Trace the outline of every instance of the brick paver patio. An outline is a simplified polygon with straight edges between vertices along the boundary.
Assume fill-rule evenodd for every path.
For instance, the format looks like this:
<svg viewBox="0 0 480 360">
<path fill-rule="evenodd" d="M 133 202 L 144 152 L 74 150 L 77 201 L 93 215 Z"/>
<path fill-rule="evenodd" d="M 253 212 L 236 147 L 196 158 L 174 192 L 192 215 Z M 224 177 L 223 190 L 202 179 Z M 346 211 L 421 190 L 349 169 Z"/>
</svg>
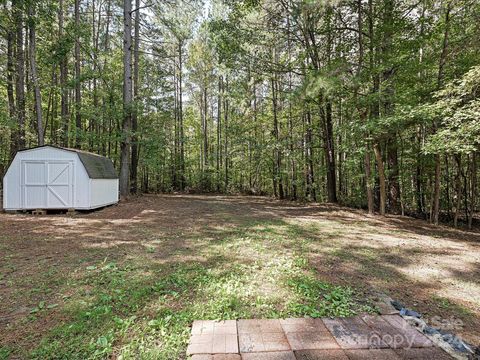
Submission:
<svg viewBox="0 0 480 360">
<path fill-rule="evenodd" d="M 192 360 L 312 360 L 329 359 L 352 360 L 370 359 L 374 360 L 393 359 L 434 359 L 438 360 L 451 359 L 452 357 L 432 343 L 426 336 L 411 326 L 399 315 L 363 315 L 350 318 L 322 319 L 301 318 L 291 319 L 241 320 L 217 321 L 193 321 L 192 333 L 187 351 Z"/>
</svg>

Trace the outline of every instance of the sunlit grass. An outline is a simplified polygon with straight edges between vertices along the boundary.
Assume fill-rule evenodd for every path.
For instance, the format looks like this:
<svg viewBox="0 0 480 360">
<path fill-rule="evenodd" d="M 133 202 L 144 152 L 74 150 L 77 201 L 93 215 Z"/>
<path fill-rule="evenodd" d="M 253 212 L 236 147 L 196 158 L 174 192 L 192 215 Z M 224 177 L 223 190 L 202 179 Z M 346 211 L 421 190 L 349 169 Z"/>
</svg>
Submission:
<svg viewBox="0 0 480 360">
<path fill-rule="evenodd" d="M 312 229 L 280 221 L 248 221 L 240 226 L 226 229 L 205 229 L 204 236 L 192 236 L 187 239 L 190 244 L 202 244 L 194 255 L 203 261 L 190 261 L 191 251 L 188 246 L 173 252 L 179 261 L 174 264 L 155 261 L 155 255 L 162 250 L 162 246 L 156 244 L 158 237 L 144 231 L 140 236 L 146 236 L 143 255 L 130 258 L 120 263 L 104 261 L 82 267 L 67 286 L 77 289 L 66 301 L 61 311 L 66 320 L 46 334 L 39 345 L 29 356 L 40 359 L 100 359 L 114 354 L 124 359 L 183 359 L 189 335 L 189 327 L 194 319 L 275 318 L 297 316 L 350 316 L 358 311 L 369 310 L 364 303 L 356 300 L 354 289 L 333 285 L 321 281 L 308 262 L 309 243 L 321 240 L 302 236 L 308 231 L 311 235 Z M 50 311 L 41 308 L 38 315 Z"/>
</svg>

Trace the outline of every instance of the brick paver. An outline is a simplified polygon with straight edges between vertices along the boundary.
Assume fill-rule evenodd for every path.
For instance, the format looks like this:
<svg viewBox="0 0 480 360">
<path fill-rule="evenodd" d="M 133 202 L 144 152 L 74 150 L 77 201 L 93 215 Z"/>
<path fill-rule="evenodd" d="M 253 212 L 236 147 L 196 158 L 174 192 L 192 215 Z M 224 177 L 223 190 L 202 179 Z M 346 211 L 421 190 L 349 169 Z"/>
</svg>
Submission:
<svg viewBox="0 0 480 360">
<path fill-rule="evenodd" d="M 342 350 L 302 350 L 295 352 L 296 360 L 349 360 L 344 351 Z"/>
<path fill-rule="evenodd" d="M 209 354 L 196 354 L 191 357 L 191 360 L 241 360 L 241 356 L 238 354 L 213 354 L 215 355 Z"/>
<path fill-rule="evenodd" d="M 187 355 L 198 354 L 215 354 L 238 353 L 237 324 L 235 320 L 218 322 L 214 321 L 194 321 L 192 328 L 192 334 L 187 351 Z"/>
<path fill-rule="evenodd" d="M 291 349 L 279 320 L 270 320 L 266 319 L 262 320 L 255 320 L 238 320 L 238 337 L 240 352 L 242 353 L 276 351 L 285 351 Z"/>
<path fill-rule="evenodd" d="M 359 349 L 357 350 L 345 350 L 345 354 L 346 354 L 349 360 L 400 360 L 400 358 L 393 350 L 389 349 Z"/>
<path fill-rule="evenodd" d="M 325 325 L 330 331 L 342 349 L 357 349 L 380 348 L 388 348 L 388 345 L 383 342 L 378 334 L 371 329 L 359 316 L 346 319 L 323 319 Z"/>
<path fill-rule="evenodd" d="M 349 318 L 321 319 L 302 318 L 296 319 L 253 319 L 222 321 L 195 321 L 192 326 L 192 333 L 186 354 L 191 356 L 191 360 L 315 360 L 326 359 L 341 360 L 432 359 L 444 360 L 452 358 L 446 352 L 435 346 L 426 336 L 410 325 L 399 315 L 364 315 Z"/>
<path fill-rule="evenodd" d="M 394 349 L 414 347 L 424 347 L 433 345 L 429 339 L 405 322 L 400 322 L 395 319 L 400 317 L 391 315 L 385 316 L 365 315 L 361 317 L 380 337 L 388 346 Z"/>
<path fill-rule="evenodd" d="M 302 318 L 304 319 L 291 319 L 279 320 L 285 333 L 292 350 L 326 349 L 338 349 L 339 345 L 338 344 L 320 319 Z"/>
<path fill-rule="evenodd" d="M 382 318 L 400 332 L 404 334 L 405 338 L 410 346 L 401 346 L 401 348 L 412 347 L 428 347 L 433 346 L 433 343 L 424 335 L 414 328 L 409 324 L 401 316 L 395 315 L 386 315 L 381 317 Z"/>
<path fill-rule="evenodd" d="M 278 352 L 264 352 L 250 353 L 246 353 L 242 354 L 242 360 L 296 360 L 294 353 L 291 351 L 280 351 Z"/>
<path fill-rule="evenodd" d="M 403 349 L 399 349 L 395 350 L 396 354 L 403 360 L 448 360 L 453 358 L 443 350 L 439 348 L 429 347 L 431 348 L 419 348 Z"/>
<path fill-rule="evenodd" d="M 291 349 L 287 339 L 284 333 L 251 333 L 247 334 L 239 334 L 239 347 L 241 353 L 259 352 L 276 351 L 285 351 Z"/>
</svg>

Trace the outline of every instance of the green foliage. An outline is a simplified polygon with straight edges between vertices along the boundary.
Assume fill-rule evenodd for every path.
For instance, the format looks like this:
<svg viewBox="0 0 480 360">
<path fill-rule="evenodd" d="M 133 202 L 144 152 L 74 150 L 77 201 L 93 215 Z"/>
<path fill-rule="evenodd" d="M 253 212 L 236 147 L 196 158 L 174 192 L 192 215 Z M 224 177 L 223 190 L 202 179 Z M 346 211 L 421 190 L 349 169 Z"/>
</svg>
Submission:
<svg viewBox="0 0 480 360">
<path fill-rule="evenodd" d="M 441 126 L 437 132 L 429 138 L 429 140 L 425 147 L 425 152 L 432 153 L 467 154 L 477 151 L 480 147 L 480 65 L 468 71 L 460 80 L 452 82 L 435 95 L 436 102 L 427 106 L 427 110 L 431 113 L 434 118 L 439 120 Z"/>
<path fill-rule="evenodd" d="M 291 302 L 288 306 L 289 310 L 297 316 L 322 317 L 341 317 L 350 316 L 356 313 L 352 309 L 353 301 L 352 297 L 353 293 L 351 289 L 338 286 L 333 286 L 319 281 L 310 275 L 301 275 L 288 279 L 287 284 L 299 295 L 300 301 Z"/>
</svg>

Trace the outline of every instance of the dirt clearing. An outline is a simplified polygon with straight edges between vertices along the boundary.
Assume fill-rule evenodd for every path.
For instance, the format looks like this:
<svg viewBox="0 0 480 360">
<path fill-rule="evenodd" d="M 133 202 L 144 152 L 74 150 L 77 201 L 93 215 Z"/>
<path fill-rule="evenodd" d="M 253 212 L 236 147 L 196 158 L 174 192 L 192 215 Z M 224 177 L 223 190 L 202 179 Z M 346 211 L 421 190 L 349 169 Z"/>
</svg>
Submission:
<svg viewBox="0 0 480 360">
<path fill-rule="evenodd" d="M 188 339 L 188 325 L 193 318 L 277 317 L 281 316 L 324 315 L 348 316 L 359 311 L 369 311 L 369 299 L 382 292 L 418 311 L 433 325 L 440 325 L 476 344 L 480 341 L 480 234 L 443 227 L 433 227 L 422 221 L 403 217 L 369 217 L 363 212 L 334 206 L 302 205 L 256 197 L 186 195 L 152 196 L 141 197 L 95 212 L 80 214 L 72 218 L 59 215 L 40 217 L 0 214 L 0 358 L 19 357 L 48 357 L 60 351 L 70 358 L 114 356 L 121 355 L 125 358 L 146 354 L 160 358 L 182 358 Z M 340 306 L 333 306 L 332 296 L 339 298 Z"/>
</svg>

